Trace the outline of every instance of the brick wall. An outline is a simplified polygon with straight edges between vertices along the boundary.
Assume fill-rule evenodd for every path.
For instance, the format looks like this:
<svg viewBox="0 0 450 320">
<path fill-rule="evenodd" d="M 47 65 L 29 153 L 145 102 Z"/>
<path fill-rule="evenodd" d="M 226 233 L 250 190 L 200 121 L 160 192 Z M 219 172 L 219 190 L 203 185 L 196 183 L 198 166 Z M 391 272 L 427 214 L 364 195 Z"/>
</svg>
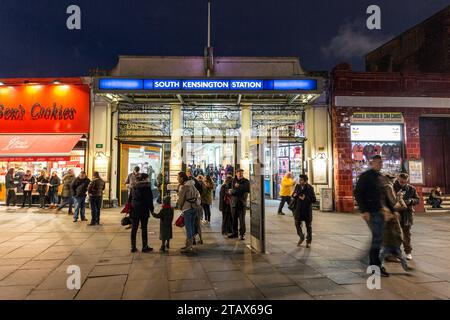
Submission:
<svg viewBox="0 0 450 320">
<path fill-rule="evenodd" d="M 337 212 L 353 212 L 355 203 L 353 198 L 352 179 L 352 166 L 350 132 L 350 120 L 353 112 L 403 112 L 404 120 L 405 154 L 406 160 L 421 158 L 420 143 L 419 121 L 421 116 L 441 114 L 450 114 L 450 108 L 432 108 L 425 106 L 421 108 L 396 108 L 387 106 L 383 107 L 335 107 L 334 102 L 336 96 L 365 96 L 370 97 L 375 96 L 446 97 L 450 97 L 450 75 L 434 74 L 426 74 L 402 75 L 398 73 L 374 73 L 352 72 L 347 64 L 343 64 L 336 67 L 333 72 L 332 107 L 334 174 L 335 203 Z M 418 212 L 424 212 L 424 205 L 422 201 L 416 208 Z M 422 200 L 422 187 L 416 187 L 419 193 Z M 420 84 L 427 83 L 425 87 Z"/>
</svg>

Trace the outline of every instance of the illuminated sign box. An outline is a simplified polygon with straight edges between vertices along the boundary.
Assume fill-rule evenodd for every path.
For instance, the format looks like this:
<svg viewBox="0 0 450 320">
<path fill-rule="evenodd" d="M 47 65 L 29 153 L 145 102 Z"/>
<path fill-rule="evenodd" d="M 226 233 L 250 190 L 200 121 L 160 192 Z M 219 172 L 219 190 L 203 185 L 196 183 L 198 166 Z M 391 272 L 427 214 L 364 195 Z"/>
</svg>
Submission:
<svg viewBox="0 0 450 320">
<path fill-rule="evenodd" d="M 172 90 L 189 91 L 312 91 L 317 90 L 317 79 L 276 79 L 268 80 L 246 79 L 233 80 L 223 79 L 187 79 L 181 80 L 173 79 L 117 79 L 103 78 L 99 80 L 99 90 L 141 90 L 164 91 Z"/>
<path fill-rule="evenodd" d="M 402 141 L 402 136 L 401 132 L 402 126 L 400 125 L 351 125 L 351 141 L 370 142 L 398 141 Z"/>
</svg>

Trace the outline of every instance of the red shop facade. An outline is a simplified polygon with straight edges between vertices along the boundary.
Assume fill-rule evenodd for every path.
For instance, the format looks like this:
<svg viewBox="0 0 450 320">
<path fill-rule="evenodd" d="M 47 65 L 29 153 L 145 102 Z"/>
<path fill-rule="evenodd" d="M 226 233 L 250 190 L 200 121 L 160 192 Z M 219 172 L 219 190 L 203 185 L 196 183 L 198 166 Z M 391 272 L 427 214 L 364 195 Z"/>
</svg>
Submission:
<svg viewBox="0 0 450 320">
<path fill-rule="evenodd" d="M 384 158 L 384 172 L 396 173 L 405 172 L 410 174 L 411 183 L 416 187 L 422 199 L 422 195 L 430 192 L 433 187 L 440 186 L 446 194 L 450 193 L 450 75 L 440 74 L 409 74 L 377 72 L 354 72 L 348 64 L 340 64 L 332 72 L 332 110 L 333 140 L 335 209 L 340 212 L 355 212 L 355 203 L 353 195 L 353 189 L 359 174 L 368 168 L 368 160 L 372 155 L 379 154 Z M 422 200 L 416 208 L 416 212 L 424 212 L 424 204 Z"/>
<path fill-rule="evenodd" d="M 73 169 L 76 174 L 85 169 L 89 128 L 90 106 L 90 92 L 89 86 L 84 84 L 80 78 L 67 78 L 57 79 L 40 78 L 36 79 L 0 79 L 0 201 L 3 202 L 5 198 L 5 175 L 8 169 L 15 168 L 16 192 L 19 197 L 22 193 L 20 178 L 29 169 L 36 177 L 43 169 L 49 174 L 56 171 L 61 178 L 69 169 Z"/>
</svg>

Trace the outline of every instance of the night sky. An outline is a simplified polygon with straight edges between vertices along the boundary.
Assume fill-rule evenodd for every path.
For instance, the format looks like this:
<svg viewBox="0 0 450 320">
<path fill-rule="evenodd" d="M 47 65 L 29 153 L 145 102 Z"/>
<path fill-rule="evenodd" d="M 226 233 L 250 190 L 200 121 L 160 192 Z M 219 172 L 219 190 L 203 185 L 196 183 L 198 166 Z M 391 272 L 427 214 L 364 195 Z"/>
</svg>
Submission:
<svg viewBox="0 0 450 320">
<path fill-rule="evenodd" d="M 206 44 L 207 0 L 4 0 L 0 0 L 0 77 L 55 76 L 69 76 L 88 75 L 91 68 L 110 69 L 116 65 L 118 55 L 203 55 L 203 49 Z M 391 38 L 420 22 L 450 4 L 449 0 L 286 0 L 269 1 L 263 0 L 213 0 L 212 13 L 212 43 L 217 56 L 298 56 L 305 70 L 329 70 L 338 63 L 344 61 L 351 63 L 356 70 L 364 70 L 364 54 Z M 72 4 L 80 5 L 82 14 L 82 30 L 72 32 L 66 28 L 66 8 Z M 380 5 L 382 12 L 382 30 L 370 31 L 366 28 L 366 8 L 372 4 Z"/>
</svg>

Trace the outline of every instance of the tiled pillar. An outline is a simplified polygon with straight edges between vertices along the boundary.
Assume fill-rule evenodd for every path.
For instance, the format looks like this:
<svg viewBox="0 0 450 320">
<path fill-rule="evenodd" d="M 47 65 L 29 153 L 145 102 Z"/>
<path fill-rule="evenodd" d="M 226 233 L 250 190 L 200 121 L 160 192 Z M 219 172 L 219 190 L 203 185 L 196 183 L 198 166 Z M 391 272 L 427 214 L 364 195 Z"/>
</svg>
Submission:
<svg viewBox="0 0 450 320">
<path fill-rule="evenodd" d="M 240 143 L 240 149 L 239 164 L 240 168 L 245 170 L 244 175 L 247 179 L 249 176 L 249 144 L 251 137 L 251 104 L 243 104 L 241 107 L 241 135 L 239 140 L 238 138 L 238 148 Z"/>
<path fill-rule="evenodd" d="M 173 104 L 171 107 L 171 149 L 170 172 L 170 183 L 177 183 L 177 174 L 181 171 L 182 167 L 182 132 L 183 130 L 182 125 L 182 121 L 181 104 Z"/>
</svg>

